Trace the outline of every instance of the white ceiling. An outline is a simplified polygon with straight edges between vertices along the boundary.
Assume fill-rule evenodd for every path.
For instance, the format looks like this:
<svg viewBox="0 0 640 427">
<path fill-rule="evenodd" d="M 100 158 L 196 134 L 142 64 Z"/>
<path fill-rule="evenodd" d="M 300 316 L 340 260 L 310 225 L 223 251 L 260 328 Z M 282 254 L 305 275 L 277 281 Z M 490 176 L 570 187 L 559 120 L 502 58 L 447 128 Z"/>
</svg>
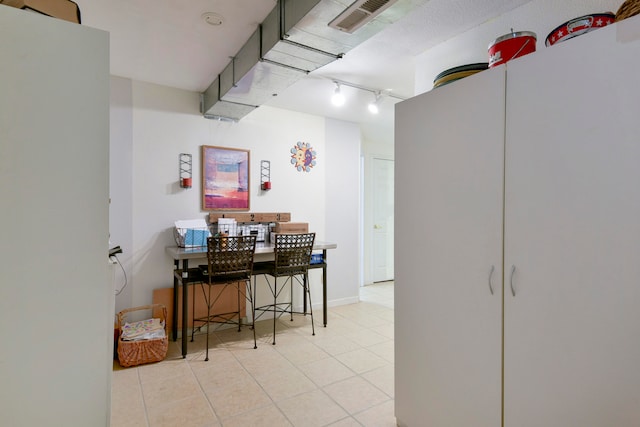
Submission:
<svg viewBox="0 0 640 427">
<path fill-rule="evenodd" d="M 393 127 L 393 105 L 399 99 L 383 96 L 381 113 L 375 117 L 366 111 L 366 104 L 374 98 L 372 93 L 342 86 L 349 100 L 341 109 L 331 106 L 329 98 L 334 88 L 333 78 L 406 98 L 430 89 L 434 78 L 439 72 L 458 65 L 488 61 L 487 48 L 496 38 L 512 31 L 533 31 L 538 35 L 537 50 L 545 49 L 544 38 L 557 26 L 571 19 L 593 13 L 616 12 L 624 0 L 429 0 L 410 14 L 347 53 L 344 57 L 314 71 L 274 98 L 268 105 L 360 123 L 387 131 Z M 276 0 L 75 0 L 81 10 L 83 25 L 110 31 L 111 53 L 111 74 L 198 92 L 204 91 L 229 62 L 276 4 Z M 223 25 L 216 27 L 205 23 L 201 16 L 204 12 L 214 12 L 224 17 Z"/>
</svg>

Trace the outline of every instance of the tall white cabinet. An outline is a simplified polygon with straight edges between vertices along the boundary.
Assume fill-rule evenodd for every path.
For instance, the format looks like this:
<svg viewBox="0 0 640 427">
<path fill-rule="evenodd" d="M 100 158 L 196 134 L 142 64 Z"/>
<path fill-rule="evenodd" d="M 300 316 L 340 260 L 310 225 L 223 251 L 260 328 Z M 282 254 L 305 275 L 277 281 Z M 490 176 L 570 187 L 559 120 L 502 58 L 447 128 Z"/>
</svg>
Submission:
<svg viewBox="0 0 640 427">
<path fill-rule="evenodd" d="M 109 426 L 111 373 L 113 360 L 113 324 L 114 296 L 108 264 L 109 140 L 109 33 L 0 4 L 0 217 L 2 232 L 0 247 L 0 426 Z"/>
<path fill-rule="evenodd" d="M 640 54 L 640 22 L 637 17 L 579 37 L 400 103 L 396 111 L 396 392 L 396 418 L 402 426 L 640 426 L 640 137 L 640 84 L 636 83 Z"/>
</svg>

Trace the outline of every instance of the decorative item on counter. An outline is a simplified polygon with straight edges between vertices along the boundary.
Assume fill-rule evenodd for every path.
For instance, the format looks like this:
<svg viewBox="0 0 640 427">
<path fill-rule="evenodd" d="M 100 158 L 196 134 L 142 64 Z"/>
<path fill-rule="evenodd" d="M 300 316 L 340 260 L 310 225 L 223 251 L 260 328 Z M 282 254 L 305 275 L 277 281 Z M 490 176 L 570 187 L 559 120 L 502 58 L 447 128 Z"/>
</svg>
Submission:
<svg viewBox="0 0 640 427">
<path fill-rule="evenodd" d="M 308 173 L 316 164 L 316 153 L 313 149 L 309 143 L 299 142 L 290 150 L 291 154 L 291 163 L 299 172 L 303 171 Z"/>
<path fill-rule="evenodd" d="M 566 22 L 562 24 L 549 33 L 545 41 L 545 45 L 548 47 L 586 33 L 608 25 L 615 22 L 615 15 L 611 12 L 605 12 L 582 16 Z"/>
<path fill-rule="evenodd" d="M 488 63 L 477 63 L 464 65 L 451 68 L 444 71 L 440 73 L 435 77 L 434 82 L 433 89 L 455 81 L 469 76 L 477 73 L 484 70 L 488 69 Z"/>
<path fill-rule="evenodd" d="M 489 68 L 494 67 L 505 63 L 511 60 L 528 54 L 536 51 L 536 45 L 537 37 L 535 33 L 527 31 L 516 32 L 512 32 L 504 35 L 496 39 L 488 48 L 489 56 Z"/>
<path fill-rule="evenodd" d="M 640 13 L 640 0 L 626 0 L 620 7 L 617 11 L 615 17 L 615 21 L 618 22 L 627 18 L 631 17 Z"/>
</svg>

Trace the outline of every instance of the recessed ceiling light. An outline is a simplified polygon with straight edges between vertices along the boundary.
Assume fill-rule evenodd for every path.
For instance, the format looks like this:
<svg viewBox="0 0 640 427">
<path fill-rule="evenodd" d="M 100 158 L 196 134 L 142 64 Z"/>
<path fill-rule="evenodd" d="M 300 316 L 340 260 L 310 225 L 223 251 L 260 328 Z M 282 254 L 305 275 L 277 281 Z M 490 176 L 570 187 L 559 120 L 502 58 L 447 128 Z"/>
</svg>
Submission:
<svg viewBox="0 0 640 427">
<path fill-rule="evenodd" d="M 214 26 L 218 26 L 222 25 L 224 21 L 224 17 L 221 15 L 216 13 L 210 12 L 206 12 L 201 15 L 201 18 L 208 24 Z"/>
</svg>

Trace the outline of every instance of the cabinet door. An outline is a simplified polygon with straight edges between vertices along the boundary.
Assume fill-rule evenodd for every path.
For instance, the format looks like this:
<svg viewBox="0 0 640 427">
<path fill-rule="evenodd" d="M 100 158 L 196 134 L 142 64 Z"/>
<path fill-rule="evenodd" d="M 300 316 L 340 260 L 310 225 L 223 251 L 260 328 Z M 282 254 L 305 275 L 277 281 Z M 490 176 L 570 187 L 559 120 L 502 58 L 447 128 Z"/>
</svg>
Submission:
<svg viewBox="0 0 640 427">
<path fill-rule="evenodd" d="M 501 421 L 502 247 L 504 117 L 504 70 L 488 70 L 398 104 L 396 108 L 395 173 L 395 266 L 395 394 L 396 416 L 400 426 L 499 426 Z"/>
<path fill-rule="evenodd" d="M 505 238 L 505 260 L 504 425 L 508 427 L 539 427 L 596 426 L 637 427 L 640 423 L 640 87 L 638 80 L 640 49 L 640 22 L 636 19 L 589 33 L 507 65 L 507 96 Z M 510 288 L 512 265 L 515 269 L 513 276 L 514 297 Z"/>
</svg>

